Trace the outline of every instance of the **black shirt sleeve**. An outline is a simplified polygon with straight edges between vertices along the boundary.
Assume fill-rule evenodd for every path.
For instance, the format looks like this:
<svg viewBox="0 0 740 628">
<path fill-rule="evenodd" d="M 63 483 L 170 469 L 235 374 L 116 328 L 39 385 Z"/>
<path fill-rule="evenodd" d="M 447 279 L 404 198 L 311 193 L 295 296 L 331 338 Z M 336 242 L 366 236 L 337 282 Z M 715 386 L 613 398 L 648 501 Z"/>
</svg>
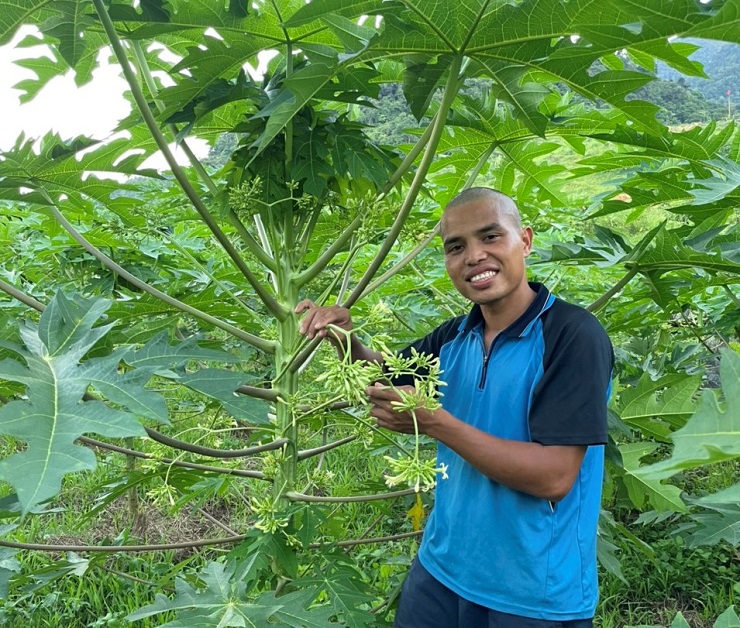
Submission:
<svg viewBox="0 0 740 628">
<path fill-rule="evenodd" d="M 543 318 L 543 332 L 545 344 L 545 352 L 543 358 L 543 375 L 535 387 L 530 408 L 529 420 L 531 440 L 547 445 L 588 445 L 605 444 L 607 440 L 607 403 L 610 392 L 614 358 L 611 343 L 604 329 L 595 317 L 582 308 L 557 300 Z"/>
</svg>

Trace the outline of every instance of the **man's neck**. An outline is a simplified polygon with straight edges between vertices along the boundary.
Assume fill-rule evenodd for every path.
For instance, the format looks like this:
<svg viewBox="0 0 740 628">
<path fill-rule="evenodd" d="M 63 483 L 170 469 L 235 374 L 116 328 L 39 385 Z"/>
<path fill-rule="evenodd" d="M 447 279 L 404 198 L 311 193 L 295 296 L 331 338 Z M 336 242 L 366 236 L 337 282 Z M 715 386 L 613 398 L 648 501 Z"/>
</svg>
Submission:
<svg viewBox="0 0 740 628">
<path fill-rule="evenodd" d="M 536 297 L 537 293 L 527 284 L 520 289 L 508 296 L 503 302 L 499 302 L 481 305 L 481 311 L 484 321 L 484 335 L 488 345 L 496 335 L 508 327 L 524 314 Z"/>
</svg>

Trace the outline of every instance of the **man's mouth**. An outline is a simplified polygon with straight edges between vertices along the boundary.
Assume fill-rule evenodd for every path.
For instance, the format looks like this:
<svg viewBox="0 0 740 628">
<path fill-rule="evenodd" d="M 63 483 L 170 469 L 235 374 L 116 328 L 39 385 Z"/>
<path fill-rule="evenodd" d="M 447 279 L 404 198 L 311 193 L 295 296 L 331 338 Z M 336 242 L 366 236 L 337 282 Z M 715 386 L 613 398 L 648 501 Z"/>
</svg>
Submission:
<svg viewBox="0 0 740 628">
<path fill-rule="evenodd" d="M 469 282 L 474 283 L 485 281 L 494 277 L 498 274 L 498 271 L 486 271 L 473 276 L 468 279 Z"/>
</svg>

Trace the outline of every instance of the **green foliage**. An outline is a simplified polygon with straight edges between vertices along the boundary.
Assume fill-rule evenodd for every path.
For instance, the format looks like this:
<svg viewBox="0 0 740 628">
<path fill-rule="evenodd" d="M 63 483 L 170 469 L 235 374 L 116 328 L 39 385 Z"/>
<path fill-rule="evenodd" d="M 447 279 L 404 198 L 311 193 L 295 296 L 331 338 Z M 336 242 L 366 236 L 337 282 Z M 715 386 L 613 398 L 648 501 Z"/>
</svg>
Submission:
<svg viewBox="0 0 740 628">
<path fill-rule="evenodd" d="M 729 42 L 687 39 L 685 45 L 691 46 L 691 60 L 702 65 L 705 76 L 692 76 L 684 80 L 688 86 L 701 92 L 706 99 L 714 102 L 716 106 L 720 107 L 724 115 L 728 114 L 727 104 L 729 100 L 732 107 L 729 112 L 732 116 L 737 113 L 737 105 L 740 100 L 740 87 L 738 83 L 738 68 L 740 68 L 740 55 L 736 46 Z M 657 70 L 659 75 L 672 81 L 681 81 L 681 77 L 674 71 L 659 64 Z M 730 94 L 725 93 L 729 90 Z"/>
<path fill-rule="evenodd" d="M 661 80 L 657 80 L 644 87 L 637 93 L 639 98 L 652 102 L 660 106 L 660 110 L 656 116 L 664 125 L 677 125 L 701 122 L 706 123 L 712 120 L 721 119 L 724 112 L 720 106 L 706 100 L 698 90 L 687 88 L 684 79 L 680 78 L 677 82 Z"/>
<path fill-rule="evenodd" d="M 27 385 L 27 400 L 9 402 L 0 411 L 0 430 L 26 443 L 26 449 L 0 461 L 0 477 L 15 487 L 24 513 L 58 493 L 63 475 L 95 467 L 95 456 L 89 449 L 73 444 L 79 435 L 90 433 L 116 437 L 144 435 L 144 431 L 136 415 L 168 423 L 166 406 L 159 395 L 143 389 L 140 375 L 118 374 L 118 366 L 122 356 L 120 352 L 81 361 L 110 329 L 111 325 L 95 326 L 107 308 L 107 304 L 101 301 L 69 300 L 60 292 L 43 314 L 38 325 L 27 324 L 20 329 L 24 347 L 5 344 L 5 348 L 18 355 L 26 364 L 7 359 L 0 363 L 0 377 Z M 111 407 L 98 400 L 81 400 L 90 387 L 100 391 L 111 402 L 126 410 Z"/>
<path fill-rule="evenodd" d="M 306 610 L 316 595 L 309 588 L 276 597 L 272 592 L 261 595 L 253 601 L 247 601 L 247 584 L 244 580 L 244 569 L 237 578 L 233 567 L 228 567 L 221 563 L 210 562 L 199 574 L 200 586 L 196 588 L 181 579 L 176 579 L 176 594 L 173 600 L 160 594 L 154 603 L 128 615 L 127 620 L 132 621 L 175 610 L 177 619 L 162 625 L 172 628 L 183 628 L 196 625 L 249 627 L 258 628 L 274 622 L 290 626 L 319 628 L 332 625 L 328 620 L 329 614 L 325 609 Z"/>
<path fill-rule="evenodd" d="M 722 432 L 737 403 L 737 356 L 727 352 L 721 364 L 725 409 L 713 391 L 695 399 L 699 385 L 716 385 L 716 348 L 740 338 L 737 289 L 740 132 L 731 121 L 671 132 L 658 104 L 686 117 L 652 79 L 661 63 L 690 76 L 702 75 L 679 36 L 737 42 L 736 0 L 713 0 L 698 8 L 694 0 L 585 1 L 398 0 L 283 0 L 253 4 L 182 0 L 37 2 L 12 0 L 0 12 L 0 42 L 8 41 L 23 22 L 37 25 L 50 58 L 18 62 L 36 75 L 18 86 L 29 100 L 55 77 L 72 69 L 79 85 L 90 79 L 100 50 L 111 48 L 129 84 L 133 113 L 119 123 L 115 140 L 24 138 L 0 157 L 0 278 L 2 323 L 28 318 L 25 307 L 44 310 L 38 325 L 1 326 L 0 422 L 6 435 L 0 470 L 21 503 L 4 517 L 14 538 L 34 540 L 35 505 L 55 497 L 67 473 L 92 468 L 107 446 L 127 454 L 127 465 L 104 458 L 105 483 L 96 514 L 128 495 L 133 529 L 149 499 L 182 513 L 213 502 L 234 507 L 226 526 L 248 529 L 247 541 L 222 562 L 209 558 L 178 578 L 176 589 L 128 615 L 131 620 L 155 618 L 169 625 L 383 625 L 371 609 L 391 609 L 396 584 L 390 564 L 407 565 L 408 547 L 389 557 L 357 558 L 327 546 L 374 532 L 392 537 L 408 530 L 406 492 L 395 502 L 377 501 L 384 474 L 408 475 L 394 453 L 405 448 L 402 436 L 383 434 L 361 419 L 356 372 L 331 373 L 299 332 L 295 307 L 302 299 L 350 305 L 359 320 L 387 302 L 390 314 L 362 329 L 371 337 L 382 332 L 402 344 L 466 307 L 454 296 L 437 257 L 417 245 L 432 239 L 441 207 L 462 188 L 483 182 L 511 194 L 541 233 L 530 272 L 566 298 L 597 310 L 615 340 L 618 362 L 607 500 L 625 520 L 633 510 L 661 510 L 660 521 L 682 512 L 677 534 L 695 547 L 737 542 L 737 478 L 717 480 L 708 495 L 692 495 L 685 476 L 666 486 L 660 480 L 678 472 L 705 473 L 706 465 L 737 458 Z M 623 521 L 615 521 L 599 546 L 603 563 L 623 578 L 616 553 L 622 544 L 651 555 Z M 17 597 L 18 553 L 0 555 L 0 584 Z M 412 486 L 436 471 L 422 439 L 416 440 Z M 187 144 L 194 137 L 217 146 L 206 168 Z M 161 150 L 170 165 L 165 174 L 141 169 L 144 159 Z M 73 442 L 87 432 L 127 443 L 97 441 L 97 452 Z M 641 465 L 660 459 L 670 441 L 674 452 L 650 476 Z M 174 139 L 191 162 L 181 167 L 167 145 Z M 142 419 L 166 425 L 145 440 Z M 426 493 L 410 510 L 416 520 L 430 504 Z M 437 399 L 405 395 L 406 409 Z M 69 565 L 52 561 L 42 569 L 67 573 Z M 583 222 L 586 216 L 609 223 L 610 228 Z"/>
<path fill-rule="evenodd" d="M 725 406 L 721 407 L 717 395 L 712 391 L 704 391 L 698 409 L 686 425 L 671 435 L 674 447 L 671 457 L 643 469 L 642 474 L 647 478 L 662 479 L 670 476 L 681 470 L 691 469 L 698 466 L 739 458 L 740 454 L 738 434 L 740 430 L 740 355 L 728 350 L 723 353 L 720 371 L 725 402 Z"/>
<path fill-rule="evenodd" d="M 693 413 L 696 407 L 694 397 L 701 382 L 700 376 L 687 376 L 683 374 L 671 374 L 654 381 L 645 373 L 640 379 L 636 388 L 624 390 L 621 395 L 620 404 L 620 416 L 623 421 L 643 434 L 658 440 L 664 440 L 674 430 L 681 428 Z"/>
<path fill-rule="evenodd" d="M 692 620 L 690 626 L 701 628 L 723 625 L 721 619 L 734 602 L 733 589 L 739 574 L 733 548 L 725 544 L 699 548 L 687 547 L 680 536 L 671 536 L 665 526 L 658 524 L 633 528 L 641 543 L 649 546 L 649 551 L 624 537 L 618 539 L 624 573 L 624 582 L 606 573 L 602 579 L 601 596 L 597 617 L 604 628 L 617 628 L 621 626 L 669 626 L 679 613 Z"/>
</svg>

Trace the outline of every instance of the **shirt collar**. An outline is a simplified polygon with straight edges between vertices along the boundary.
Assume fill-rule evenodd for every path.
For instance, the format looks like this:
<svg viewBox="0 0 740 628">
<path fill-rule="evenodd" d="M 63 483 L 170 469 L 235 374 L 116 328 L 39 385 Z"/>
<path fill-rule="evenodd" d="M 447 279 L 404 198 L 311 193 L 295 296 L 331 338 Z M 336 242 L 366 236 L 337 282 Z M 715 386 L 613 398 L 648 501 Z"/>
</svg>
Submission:
<svg viewBox="0 0 740 628">
<path fill-rule="evenodd" d="M 550 294 L 547 288 L 543 284 L 536 282 L 529 282 L 529 286 L 536 294 L 535 298 L 524 313 L 508 327 L 500 333 L 512 337 L 517 337 L 526 335 L 531 328 L 533 323 L 550 307 L 554 299 Z M 466 333 L 483 324 L 484 320 L 480 306 L 476 303 L 462 322 L 459 329 Z"/>
</svg>

